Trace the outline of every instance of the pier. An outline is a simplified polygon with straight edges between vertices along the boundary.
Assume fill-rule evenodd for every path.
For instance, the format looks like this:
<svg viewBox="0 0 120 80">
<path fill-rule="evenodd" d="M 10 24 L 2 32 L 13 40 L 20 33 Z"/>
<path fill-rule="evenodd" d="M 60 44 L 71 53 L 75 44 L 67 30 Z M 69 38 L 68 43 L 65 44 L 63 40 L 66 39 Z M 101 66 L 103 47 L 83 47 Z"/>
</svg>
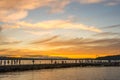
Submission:
<svg viewBox="0 0 120 80">
<path fill-rule="evenodd" d="M 4 58 L 0 58 L 0 72 L 4 72 L 19 71 L 30 70 L 43 69 L 58 68 L 74 67 L 79 67 L 94 66 L 100 67 L 103 66 L 120 66 L 120 60 L 105 60 L 89 59 L 43 59 L 27 58 L 6 58 L 8 59 Z"/>
</svg>

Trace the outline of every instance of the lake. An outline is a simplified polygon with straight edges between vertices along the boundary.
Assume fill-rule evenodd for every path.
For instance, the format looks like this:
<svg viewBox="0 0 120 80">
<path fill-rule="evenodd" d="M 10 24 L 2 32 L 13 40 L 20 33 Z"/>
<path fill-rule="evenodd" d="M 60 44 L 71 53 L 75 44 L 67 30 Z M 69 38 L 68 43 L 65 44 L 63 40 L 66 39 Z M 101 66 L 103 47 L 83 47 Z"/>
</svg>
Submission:
<svg viewBox="0 0 120 80">
<path fill-rule="evenodd" d="M 0 80 L 120 80 L 120 67 L 74 67 L 72 68 L 66 68 L 52 69 L 48 69 L 34 70 L 28 71 L 14 72 L 0 73 Z"/>
</svg>

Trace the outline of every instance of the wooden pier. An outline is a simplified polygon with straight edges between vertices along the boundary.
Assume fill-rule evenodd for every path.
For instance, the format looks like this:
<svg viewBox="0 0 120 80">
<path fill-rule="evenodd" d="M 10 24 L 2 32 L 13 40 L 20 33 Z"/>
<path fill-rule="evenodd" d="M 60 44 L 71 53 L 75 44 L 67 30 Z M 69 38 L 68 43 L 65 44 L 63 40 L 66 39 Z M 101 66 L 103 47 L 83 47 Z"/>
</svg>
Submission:
<svg viewBox="0 0 120 80">
<path fill-rule="evenodd" d="M 95 66 L 99 67 L 104 66 L 120 66 L 120 60 L 105 60 L 89 59 L 35 59 L 19 58 L 13 58 L 15 59 L 11 58 L 8 59 L 2 58 L 0 60 L 0 72 L 4 72 L 17 71 L 31 70 L 42 69 L 57 68 L 73 67 L 80 67 L 91 66 Z"/>
</svg>

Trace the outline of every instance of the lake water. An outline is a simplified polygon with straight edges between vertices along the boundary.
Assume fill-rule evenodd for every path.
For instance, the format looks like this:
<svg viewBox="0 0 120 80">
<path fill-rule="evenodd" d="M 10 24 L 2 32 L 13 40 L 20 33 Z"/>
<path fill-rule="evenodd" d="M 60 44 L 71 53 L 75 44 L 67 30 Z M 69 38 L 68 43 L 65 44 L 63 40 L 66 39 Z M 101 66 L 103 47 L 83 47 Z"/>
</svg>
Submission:
<svg viewBox="0 0 120 80">
<path fill-rule="evenodd" d="M 73 68 L 67 68 L 51 69 L 46 69 L 29 71 L 13 72 L 4 73 L 0 73 L 0 80 L 120 80 L 120 67 L 75 67 Z"/>
</svg>

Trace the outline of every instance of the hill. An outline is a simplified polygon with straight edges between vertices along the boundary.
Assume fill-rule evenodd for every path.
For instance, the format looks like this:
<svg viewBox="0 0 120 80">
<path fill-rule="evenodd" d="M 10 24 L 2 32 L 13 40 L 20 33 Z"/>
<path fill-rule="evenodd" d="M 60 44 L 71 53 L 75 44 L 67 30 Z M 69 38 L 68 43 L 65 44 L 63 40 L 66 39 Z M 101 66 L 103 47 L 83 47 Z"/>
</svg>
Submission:
<svg viewBox="0 0 120 80">
<path fill-rule="evenodd" d="M 120 55 L 114 55 L 110 56 L 99 57 L 95 58 L 98 59 L 103 60 L 101 59 L 106 60 L 120 60 Z"/>
</svg>

